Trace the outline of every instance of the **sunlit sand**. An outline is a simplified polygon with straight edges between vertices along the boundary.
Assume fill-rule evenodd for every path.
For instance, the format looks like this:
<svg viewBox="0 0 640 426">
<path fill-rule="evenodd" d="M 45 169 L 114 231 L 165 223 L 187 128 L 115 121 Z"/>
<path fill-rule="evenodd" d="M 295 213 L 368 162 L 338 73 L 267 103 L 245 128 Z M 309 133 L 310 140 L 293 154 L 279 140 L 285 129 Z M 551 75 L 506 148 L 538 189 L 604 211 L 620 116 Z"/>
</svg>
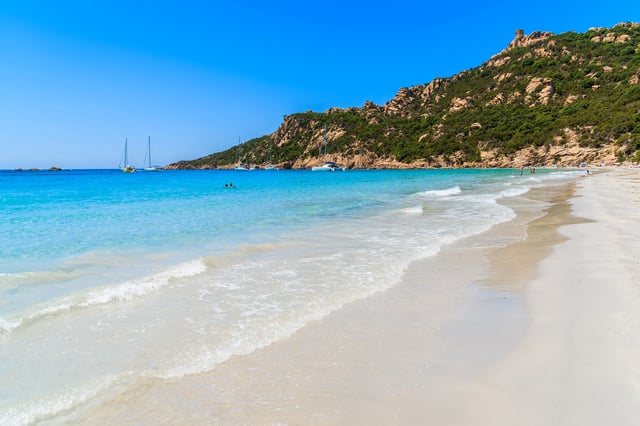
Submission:
<svg viewBox="0 0 640 426">
<path fill-rule="evenodd" d="M 237 356 L 210 372 L 169 382 L 149 381 L 109 401 L 97 401 L 78 417 L 99 424 L 301 424 L 560 425 L 636 425 L 640 408 L 640 273 L 640 231 L 638 209 L 640 205 L 640 174 L 635 170 L 613 170 L 578 179 L 578 183 L 526 194 L 540 203 L 538 207 L 511 205 L 520 214 L 516 220 L 448 248 L 437 256 L 411 265 L 402 283 L 389 291 L 352 304 L 322 320 L 309 325 L 291 337 L 246 356 Z"/>
</svg>

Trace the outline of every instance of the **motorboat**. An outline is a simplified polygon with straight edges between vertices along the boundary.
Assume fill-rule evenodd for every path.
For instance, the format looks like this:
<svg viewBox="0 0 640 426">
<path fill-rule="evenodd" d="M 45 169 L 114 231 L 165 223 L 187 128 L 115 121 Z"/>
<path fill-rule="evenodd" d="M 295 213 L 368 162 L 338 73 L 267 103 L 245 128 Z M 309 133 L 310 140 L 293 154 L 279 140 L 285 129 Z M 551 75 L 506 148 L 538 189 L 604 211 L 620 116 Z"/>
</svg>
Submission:
<svg viewBox="0 0 640 426">
<path fill-rule="evenodd" d="M 320 166 L 316 166 L 312 167 L 312 171 L 328 171 L 332 172 L 339 171 L 344 171 L 344 168 L 338 166 L 335 162 L 327 161 L 322 165 Z"/>
</svg>

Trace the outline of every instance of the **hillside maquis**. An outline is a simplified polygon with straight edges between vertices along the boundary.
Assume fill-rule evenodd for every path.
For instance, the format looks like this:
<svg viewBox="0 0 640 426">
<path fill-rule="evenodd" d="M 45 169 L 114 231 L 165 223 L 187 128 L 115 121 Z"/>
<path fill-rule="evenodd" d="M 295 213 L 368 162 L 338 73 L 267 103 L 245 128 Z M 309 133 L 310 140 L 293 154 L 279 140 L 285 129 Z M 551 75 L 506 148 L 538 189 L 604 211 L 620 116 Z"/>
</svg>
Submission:
<svg viewBox="0 0 640 426">
<path fill-rule="evenodd" d="M 426 84 L 401 88 L 393 99 L 380 106 L 369 101 L 359 108 L 332 108 L 323 113 L 309 111 L 286 116 L 276 132 L 199 159 L 175 163 L 169 168 L 231 168 L 238 162 L 259 165 L 271 162 L 283 168 L 308 168 L 317 163 L 326 133 L 328 159 L 350 168 L 498 167 L 515 167 L 537 165 L 575 166 L 582 162 L 611 165 L 637 163 L 640 159 L 640 26 L 635 23 L 622 23 L 610 28 L 593 28 L 584 33 L 569 32 L 557 35 L 539 31 L 526 35 L 520 29 L 506 48 L 481 65 L 448 78 L 437 78 Z"/>
</svg>

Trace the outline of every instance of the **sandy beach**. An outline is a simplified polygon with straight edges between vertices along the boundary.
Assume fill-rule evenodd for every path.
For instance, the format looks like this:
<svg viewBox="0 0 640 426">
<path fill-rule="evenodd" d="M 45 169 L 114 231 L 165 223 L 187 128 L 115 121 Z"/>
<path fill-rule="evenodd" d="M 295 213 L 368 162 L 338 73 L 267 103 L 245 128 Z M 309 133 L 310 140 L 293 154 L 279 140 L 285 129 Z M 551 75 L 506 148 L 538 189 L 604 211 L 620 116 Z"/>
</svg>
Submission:
<svg viewBox="0 0 640 426">
<path fill-rule="evenodd" d="M 603 171 L 577 180 L 575 184 L 527 193 L 537 204 L 512 202 L 518 219 L 448 247 L 436 256 L 411 265 L 402 283 L 390 290 L 349 305 L 322 320 L 311 323 L 291 337 L 245 356 L 237 356 L 210 372 L 171 381 L 147 381 L 115 398 L 98 400 L 82 412 L 60 421 L 81 421 L 86 424 L 284 424 L 296 425 L 399 424 L 456 425 L 636 425 L 640 419 L 640 266 L 640 171 L 619 169 Z"/>
</svg>

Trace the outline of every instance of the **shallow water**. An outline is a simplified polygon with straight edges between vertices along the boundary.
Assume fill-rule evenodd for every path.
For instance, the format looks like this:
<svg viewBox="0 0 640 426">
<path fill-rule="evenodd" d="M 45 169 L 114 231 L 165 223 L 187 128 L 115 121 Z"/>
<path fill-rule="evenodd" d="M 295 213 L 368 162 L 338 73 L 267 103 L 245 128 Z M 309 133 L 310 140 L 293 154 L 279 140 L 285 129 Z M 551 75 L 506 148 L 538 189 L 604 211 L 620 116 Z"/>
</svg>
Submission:
<svg viewBox="0 0 640 426">
<path fill-rule="evenodd" d="M 576 171 L 546 171 L 520 177 L 517 170 L 354 171 L 318 174 L 307 171 L 171 171 L 129 174 L 108 170 L 55 172 L 0 172 L 0 424 L 27 424 L 66 413 L 115 388 L 121 389 L 141 378 L 173 379 L 210 370 L 235 354 L 246 354 L 290 335 L 312 320 L 321 318 L 345 304 L 385 290 L 398 282 L 411 260 L 435 255 L 445 245 L 513 219 L 514 211 L 496 200 L 522 195 L 532 188 L 574 179 Z"/>
</svg>

